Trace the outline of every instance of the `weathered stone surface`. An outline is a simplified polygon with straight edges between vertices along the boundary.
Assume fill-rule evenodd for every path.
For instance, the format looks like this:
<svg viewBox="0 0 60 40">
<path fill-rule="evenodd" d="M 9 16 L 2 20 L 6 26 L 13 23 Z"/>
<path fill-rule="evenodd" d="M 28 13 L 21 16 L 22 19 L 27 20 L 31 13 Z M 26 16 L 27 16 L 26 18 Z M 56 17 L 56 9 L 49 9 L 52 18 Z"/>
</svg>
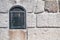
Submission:
<svg viewBox="0 0 60 40">
<path fill-rule="evenodd" d="M 56 13 L 58 10 L 58 5 L 57 1 L 45 1 L 45 6 L 44 10 L 50 13 L 51 12 L 52 13 Z"/>
<path fill-rule="evenodd" d="M 0 27 L 9 27 L 9 14 L 8 13 L 4 14 L 1 13 L 0 16 Z"/>
<path fill-rule="evenodd" d="M 36 4 L 34 13 L 35 11 L 36 13 L 39 12 L 43 12 L 44 10 L 44 1 L 40 1 L 38 0 L 38 2 Z"/>
<path fill-rule="evenodd" d="M 54 14 L 52 13 L 47 14 L 49 13 L 43 13 L 38 15 L 37 16 L 37 27 L 47 27 L 45 26 L 50 27 L 60 27 L 60 20 L 59 22 L 60 18 L 60 14 L 58 13 L 59 14 L 55 13 Z"/>
<path fill-rule="evenodd" d="M 46 1 L 58 1 L 56 0 L 43 0 Z"/>
<path fill-rule="evenodd" d="M 26 16 L 27 27 L 35 27 L 36 25 L 36 15 L 33 13 L 27 13 Z"/>
<path fill-rule="evenodd" d="M 44 26 L 48 26 L 48 15 L 46 14 L 41 13 L 43 14 L 37 14 L 37 26 L 39 27 Z"/>
<path fill-rule="evenodd" d="M 20 5 L 21 6 L 23 6 L 26 9 L 27 12 L 35 12 L 35 9 L 36 9 L 36 12 L 44 11 L 44 2 L 43 1 L 38 1 L 38 4 L 37 4 L 37 0 L 19 0 L 17 1 L 17 0 L 5 0 L 5 1 L 4 0 L 0 0 L 0 13 L 2 11 L 2 12 L 8 12 L 11 7 L 15 5 Z M 37 4 L 37 8 L 36 8 L 36 4 Z M 21 1 L 19 2 L 19 1 Z M 40 6 L 39 5 L 40 5 Z"/>
<path fill-rule="evenodd" d="M 16 0 L 7 0 L 10 2 L 8 3 L 15 4 L 18 2 Z"/>
<path fill-rule="evenodd" d="M 7 8 L 7 4 L 6 1 L 2 0 L 0 0 L 0 11 L 6 11 L 5 7 L 6 8 Z"/>
<path fill-rule="evenodd" d="M 58 14 L 56 14 L 56 24 L 55 25 L 60 27 L 60 13 Z"/>
<path fill-rule="evenodd" d="M 60 40 L 60 28 L 37 28 L 35 29 L 31 28 L 29 29 L 28 30 L 28 40 Z"/>
<path fill-rule="evenodd" d="M 27 12 L 33 12 L 36 4 L 36 1 L 34 0 L 20 0 L 20 5 L 21 3 L 24 8 L 25 8 Z"/>
<path fill-rule="evenodd" d="M 59 10 L 60 13 L 60 0 L 58 0 Z"/>
<path fill-rule="evenodd" d="M 26 40 L 26 32 L 19 30 L 10 30 L 9 32 L 10 40 Z"/>
<path fill-rule="evenodd" d="M 8 12 L 12 5 L 13 6 L 15 4 L 14 1 L 10 0 L 0 0 L 0 12 Z"/>
<path fill-rule="evenodd" d="M 0 12 L 3 11 L 4 12 L 9 11 L 10 8 L 15 5 L 19 5 L 24 7 L 25 8 L 27 12 L 33 12 L 36 5 L 36 1 L 34 0 L 7 0 L 3 1 L 5 0 L 0 0 Z M 19 1 L 20 1 L 20 2 L 19 3 Z"/>
<path fill-rule="evenodd" d="M 0 40 L 9 40 L 9 38 L 8 29 L 6 28 L 7 29 L 1 28 L 0 29 Z"/>
</svg>

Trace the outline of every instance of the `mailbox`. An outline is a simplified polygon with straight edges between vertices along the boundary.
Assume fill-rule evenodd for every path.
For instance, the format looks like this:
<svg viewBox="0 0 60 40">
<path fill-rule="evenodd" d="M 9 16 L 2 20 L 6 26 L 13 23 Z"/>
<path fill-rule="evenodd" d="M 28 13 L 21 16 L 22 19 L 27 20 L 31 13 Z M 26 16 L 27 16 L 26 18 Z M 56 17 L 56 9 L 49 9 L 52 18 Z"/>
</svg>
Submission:
<svg viewBox="0 0 60 40">
<path fill-rule="evenodd" d="M 13 7 L 12 7 L 9 12 L 9 28 L 12 29 L 25 29 L 26 27 L 26 9 L 25 11 L 24 7 L 17 5 Z"/>
</svg>

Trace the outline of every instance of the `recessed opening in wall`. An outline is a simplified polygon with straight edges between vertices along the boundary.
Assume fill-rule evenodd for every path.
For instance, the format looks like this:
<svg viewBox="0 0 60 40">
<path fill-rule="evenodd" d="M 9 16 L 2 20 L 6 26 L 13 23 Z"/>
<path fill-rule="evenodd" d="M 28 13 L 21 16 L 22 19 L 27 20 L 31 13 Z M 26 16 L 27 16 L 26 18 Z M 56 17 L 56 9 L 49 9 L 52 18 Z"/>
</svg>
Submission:
<svg viewBox="0 0 60 40">
<path fill-rule="evenodd" d="M 12 29 L 25 29 L 26 27 L 26 11 L 24 7 L 17 5 L 15 6 L 13 6 L 9 11 L 9 28 Z"/>
</svg>

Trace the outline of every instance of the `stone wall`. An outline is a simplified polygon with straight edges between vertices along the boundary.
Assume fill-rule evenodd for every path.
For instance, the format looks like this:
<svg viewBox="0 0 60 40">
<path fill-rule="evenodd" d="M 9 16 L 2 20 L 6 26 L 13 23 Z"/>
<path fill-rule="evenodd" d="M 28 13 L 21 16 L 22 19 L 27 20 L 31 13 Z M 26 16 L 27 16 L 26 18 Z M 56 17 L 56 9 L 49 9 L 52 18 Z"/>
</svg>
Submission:
<svg viewBox="0 0 60 40">
<path fill-rule="evenodd" d="M 60 4 L 59 0 L 0 0 L 0 40 L 60 40 L 60 12 L 59 14 L 60 10 L 60 6 L 59 8 Z M 26 10 L 26 29 L 9 29 L 9 11 L 11 7 L 16 6 L 14 5 L 18 5 L 23 6 Z"/>
</svg>

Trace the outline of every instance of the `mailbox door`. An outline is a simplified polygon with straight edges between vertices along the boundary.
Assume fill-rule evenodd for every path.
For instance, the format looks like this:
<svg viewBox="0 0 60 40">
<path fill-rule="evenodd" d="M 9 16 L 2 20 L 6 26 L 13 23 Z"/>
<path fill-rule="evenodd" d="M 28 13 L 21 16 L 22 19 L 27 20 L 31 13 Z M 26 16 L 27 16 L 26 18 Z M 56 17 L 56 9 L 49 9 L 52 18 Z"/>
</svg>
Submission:
<svg viewBox="0 0 60 40">
<path fill-rule="evenodd" d="M 22 29 L 26 28 L 26 24 L 25 26 L 26 23 L 25 20 L 26 22 L 26 17 L 24 12 L 11 12 L 10 15 L 10 28 L 13 29 Z"/>
</svg>

